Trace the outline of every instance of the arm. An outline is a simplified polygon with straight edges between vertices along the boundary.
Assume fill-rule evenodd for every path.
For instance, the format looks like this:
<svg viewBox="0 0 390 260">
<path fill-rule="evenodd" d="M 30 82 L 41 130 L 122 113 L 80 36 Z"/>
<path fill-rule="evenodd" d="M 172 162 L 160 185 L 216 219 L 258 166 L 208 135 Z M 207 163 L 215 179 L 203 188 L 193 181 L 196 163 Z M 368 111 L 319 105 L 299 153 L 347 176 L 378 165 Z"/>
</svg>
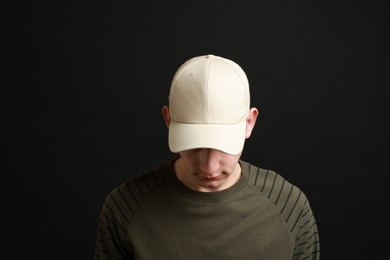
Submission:
<svg viewBox="0 0 390 260">
<path fill-rule="evenodd" d="M 293 232 L 297 235 L 295 235 L 296 244 L 293 255 L 293 260 L 320 260 L 320 250 L 319 235 L 317 227 L 316 221 L 307 198 L 306 197 L 296 223 L 293 228 L 297 232 Z"/>
<path fill-rule="evenodd" d="M 118 216 L 118 208 L 116 208 L 115 202 L 110 193 L 105 200 L 101 211 L 98 225 L 97 234 L 95 253 L 94 260 L 109 260 L 114 259 L 118 260 L 127 259 L 132 259 L 130 256 L 125 237 L 127 232 L 127 225 Z"/>
</svg>

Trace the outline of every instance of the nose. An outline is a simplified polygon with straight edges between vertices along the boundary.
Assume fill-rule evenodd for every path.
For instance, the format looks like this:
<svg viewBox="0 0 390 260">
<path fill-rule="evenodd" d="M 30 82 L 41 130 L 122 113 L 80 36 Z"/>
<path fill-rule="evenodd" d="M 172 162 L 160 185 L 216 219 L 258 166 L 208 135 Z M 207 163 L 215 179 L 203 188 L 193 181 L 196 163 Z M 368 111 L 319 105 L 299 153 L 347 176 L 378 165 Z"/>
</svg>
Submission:
<svg viewBox="0 0 390 260">
<path fill-rule="evenodd" d="M 201 171 L 205 174 L 212 176 L 213 174 L 217 172 L 220 166 L 219 164 L 219 160 L 220 156 L 219 155 L 220 151 L 213 149 L 202 149 L 201 153 L 200 154 L 200 163 L 199 167 Z"/>
</svg>

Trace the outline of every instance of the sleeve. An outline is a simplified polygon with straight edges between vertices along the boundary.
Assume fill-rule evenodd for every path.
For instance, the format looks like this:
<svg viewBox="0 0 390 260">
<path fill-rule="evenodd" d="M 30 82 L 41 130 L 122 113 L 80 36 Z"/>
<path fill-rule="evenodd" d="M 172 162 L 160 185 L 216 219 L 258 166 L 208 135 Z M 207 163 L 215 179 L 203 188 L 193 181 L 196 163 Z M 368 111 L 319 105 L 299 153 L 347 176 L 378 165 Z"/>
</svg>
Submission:
<svg viewBox="0 0 390 260">
<path fill-rule="evenodd" d="M 256 167 L 252 167 L 252 181 L 264 194 L 268 194 L 267 197 L 279 208 L 280 212 L 290 229 L 291 234 L 295 242 L 295 246 L 293 252 L 292 260 L 320 260 L 320 249 L 319 236 L 316 221 L 306 195 L 301 189 L 289 182 L 280 175 L 273 171 L 263 169 Z"/>
<path fill-rule="evenodd" d="M 115 201 L 110 193 L 106 198 L 102 207 L 98 224 L 97 235 L 94 260 L 116 260 L 133 259 L 130 253 L 129 247 L 127 246 L 126 239 L 126 235 L 128 227 L 123 222 L 120 217 L 120 210 L 116 206 Z"/>
<path fill-rule="evenodd" d="M 293 255 L 293 260 L 320 260 L 320 243 L 318 230 L 315 218 L 311 208 L 309 202 L 305 196 L 302 208 L 294 226 L 295 232 L 294 231 L 295 236 L 296 244 Z"/>
</svg>

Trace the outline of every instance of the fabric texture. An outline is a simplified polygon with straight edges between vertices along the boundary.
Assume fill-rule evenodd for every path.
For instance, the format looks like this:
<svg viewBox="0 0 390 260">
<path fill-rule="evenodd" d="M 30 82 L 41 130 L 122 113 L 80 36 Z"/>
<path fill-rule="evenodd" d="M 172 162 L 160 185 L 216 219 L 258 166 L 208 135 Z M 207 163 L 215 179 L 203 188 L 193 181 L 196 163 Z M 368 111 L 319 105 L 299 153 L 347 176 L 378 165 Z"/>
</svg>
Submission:
<svg viewBox="0 0 390 260">
<path fill-rule="evenodd" d="M 288 259 L 299 260 L 308 259 L 319 260 L 319 238 L 316 221 L 307 198 L 301 190 L 273 171 L 259 168 L 241 160 L 242 176 L 238 182 L 228 189 L 216 192 L 198 192 L 187 188 L 177 179 L 173 171 L 172 161 L 168 161 L 139 176 L 132 177 L 111 191 L 104 201 L 98 226 L 95 256 L 95 260 L 122 259 L 170 259 L 204 260 L 233 259 L 249 260 L 253 259 L 280 260 Z"/>
</svg>

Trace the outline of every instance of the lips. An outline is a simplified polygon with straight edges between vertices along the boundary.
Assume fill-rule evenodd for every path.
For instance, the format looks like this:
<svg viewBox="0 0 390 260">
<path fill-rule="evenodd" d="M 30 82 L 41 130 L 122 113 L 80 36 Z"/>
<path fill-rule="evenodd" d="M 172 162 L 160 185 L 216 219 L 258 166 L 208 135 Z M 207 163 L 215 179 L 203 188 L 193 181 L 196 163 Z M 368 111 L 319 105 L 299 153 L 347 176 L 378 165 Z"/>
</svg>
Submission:
<svg viewBox="0 0 390 260">
<path fill-rule="evenodd" d="M 220 174 L 216 176 L 202 176 L 202 180 L 203 179 L 206 181 L 213 181 L 218 180 L 222 178 L 223 174 Z"/>
</svg>

